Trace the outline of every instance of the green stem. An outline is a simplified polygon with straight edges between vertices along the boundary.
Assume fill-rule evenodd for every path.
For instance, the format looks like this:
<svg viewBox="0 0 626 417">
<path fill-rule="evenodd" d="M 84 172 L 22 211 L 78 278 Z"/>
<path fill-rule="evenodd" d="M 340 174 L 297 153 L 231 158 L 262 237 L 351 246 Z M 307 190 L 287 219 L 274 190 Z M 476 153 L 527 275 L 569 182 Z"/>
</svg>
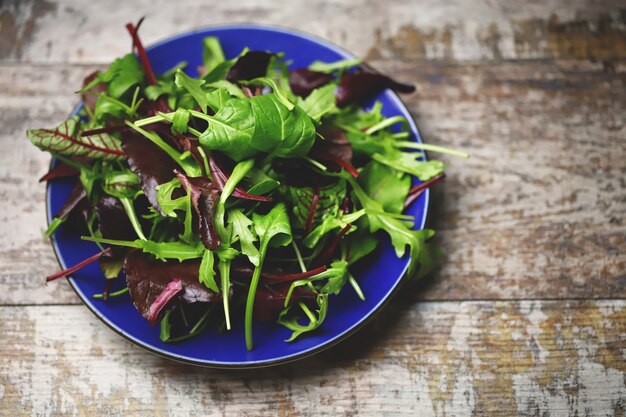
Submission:
<svg viewBox="0 0 626 417">
<path fill-rule="evenodd" d="M 401 122 L 405 122 L 407 120 L 402 116 L 393 116 L 395 117 L 388 118 L 372 126 L 365 131 L 366 134 L 370 135 L 380 130 L 393 125 L 394 124 Z"/>
<path fill-rule="evenodd" d="M 231 260 L 220 260 L 219 266 L 221 281 L 221 287 L 224 313 L 226 325 L 226 329 L 229 330 L 231 329 L 230 315 L 229 301 L 230 285 L 230 276 Z"/>
<path fill-rule="evenodd" d="M 101 243 L 118 246 L 121 246 L 135 248 L 140 248 L 140 246 L 137 242 L 133 241 L 128 241 L 112 239 L 99 238 L 95 237 L 87 236 L 82 236 L 81 239 L 82 240 Z"/>
<path fill-rule="evenodd" d="M 464 152 L 440 146 L 415 142 L 405 141 L 398 141 L 393 144 L 397 147 L 423 150 L 442 153 L 457 156 L 464 158 L 469 158 L 470 155 Z"/>
<path fill-rule="evenodd" d="M 349 281 L 350 283 L 353 288 L 358 296 L 362 301 L 365 301 L 365 297 L 360 287 L 353 276 L 351 275 L 350 274 Z"/>
<path fill-rule="evenodd" d="M 168 144 L 157 134 L 146 130 L 133 123 L 126 121 L 126 124 L 144 136 L 151 141 L 170 156 L 185 172 L 187 176 L 194 177 L 201 176 L 202 174 L 201 169 L 196 165 L 194 161 L 186 161 L 181 159 L 181 154 Z"/>
<path fill-rule="evenodd" d="M 113 292 L 109 293 L 108 297 L 114 297 L 122 295 L 128 292 L 129 290 L 129 288 L 127 287 L 120 290 Z M 104 295 L 102 294 L 94 294 L 92 297 L 92 298 L 97 299 L 103 299 Z"/>
<path fill-rule="evenodd" d="M 135 212 L 132 202 L 129 198 L 119 198 L 128 216 L 132 226 L 135 231 L 140 239 L 145 241 L 147 239 L 143 233 L 138 219 Z"/>
<path fill-rule="evenodd" d="M 245 316 L 245 336 L 246 346 L 248 350 L 252 350 L 253 346 L 252 323 L 253 312 L 255 296 L 267 248 L 267 245 L 262 245 L 260 249 L 259 264 L 255 269 L 252 277 L 246 303 Z"/>
</svg>

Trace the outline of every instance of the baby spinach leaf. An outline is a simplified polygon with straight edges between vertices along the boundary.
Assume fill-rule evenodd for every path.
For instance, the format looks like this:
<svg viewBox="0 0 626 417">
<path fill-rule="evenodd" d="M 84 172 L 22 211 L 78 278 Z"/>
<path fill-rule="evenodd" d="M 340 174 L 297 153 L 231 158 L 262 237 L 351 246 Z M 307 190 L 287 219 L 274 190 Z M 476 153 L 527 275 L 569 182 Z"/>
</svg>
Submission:
<svg viewBox="0 0 626 417">
<path fill-rule="evenodd" d="M 206 100 L 209 107 L 215 112 L 219 111 L 231 98 L 231 94 L 229 93 L 228 89 L 224 87 L 220 87 L 206 93 Z"/>
<path fill-rule="evenodd" d="M 33 144 L 44 151 L 63 154 L 68 156 L 83 157 L 108 160 L 119 160 L 124 158 L 124 153 L 120 141 L 110 134 L 102 133 L 83 137 L 80 133 L 80 122 L 78 116 L 74 116 L 61 123 L 56 129 L 50 129 L 28 130 L 27 135 Z"/>
<path fill-rule="evenodd" d="M 334 93 L 336 88 L 335 84 L 330 84 L 315 90 L 304 100 L 299 101 L 299 105 L 313 120 L 318 121 L 324 116 L 336 112 L 338 108 L 335 103 L 335 97 Z"/>
<path fill-rule="evenodd" d="M 393 213 L 401 213 L 404 208 L 404 202 L 408 193 L 411 183 L 410 177 L 402 172 L 398 172 L 390 167 L 372 160 L 360 173 L 358 181 L 367 195 L 372 199 L 380 203 L 385 211 Z"/>
<path fill-rule="evenodd" d="M 250 101 L 254 115 L 255 129 L 250 144 L 257 149 L 281 157 L 298 157 L 305 156 L 314 144 L 315 138 L 315 128 L 310 118 L 298 107 L 289 110 L 277 96 L 273 94 L 254 96 Z"/>
<path fill-rule="evenodd" d="M 250 100 L 233 98 L 226 103 L 214 116 L 207 116 L 206 119 L 209 123 L 208 127 L 199 138 L 201 144 L 210 149 L 222 151 L 236 161 L 239 161 L 251 156 L 258 151 L 250 145 L 255 129 L 255 120 L 251 108 Z M 192 114 L 197 115 L 193 111 Z"/>
</svg>

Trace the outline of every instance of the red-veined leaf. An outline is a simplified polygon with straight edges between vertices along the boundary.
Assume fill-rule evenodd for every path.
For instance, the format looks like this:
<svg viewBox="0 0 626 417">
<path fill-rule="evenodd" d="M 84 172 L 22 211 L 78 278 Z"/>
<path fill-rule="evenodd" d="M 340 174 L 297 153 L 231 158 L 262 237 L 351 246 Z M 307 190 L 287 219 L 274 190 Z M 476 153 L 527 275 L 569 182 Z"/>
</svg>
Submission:
<svg viewBox="0 0 626 417">
<path fill-rule="evenodd" d="M 60 124 L 56 129 L 48 129 L 28 130 L 27 135 L 33 144 L 42 150 L 72 156 L 78 156 L 96 159 L 115 160 L 123 159 L 125 155 L 121 147 L 121 143 L 118 139 L 107 133 L 103 133 L 87 136 L 81 136 L 80 132 L 78 116 L 74 116 Z"/>
</svg>

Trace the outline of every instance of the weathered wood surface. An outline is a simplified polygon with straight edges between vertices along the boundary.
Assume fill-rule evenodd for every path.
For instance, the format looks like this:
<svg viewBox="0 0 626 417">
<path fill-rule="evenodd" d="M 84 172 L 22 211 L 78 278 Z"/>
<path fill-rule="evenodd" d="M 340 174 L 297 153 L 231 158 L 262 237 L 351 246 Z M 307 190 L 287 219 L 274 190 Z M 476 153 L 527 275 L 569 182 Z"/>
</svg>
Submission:
<svg viewBox="0 0 626 417">
<path fill-rule="evenodd" d="M 272 369 L 249 371 L 214 371 L 173 364 L 128 344 L 111 331 L 102 329 L 102 324 L 81 306 L 58 306 L 14 308 L 0 307 L 0 347 L 3 353 L 0 359 L 1 415 L 12 416 L 20 414 L 46 415 L 65 414 L 102 415 L 167 415 L 170 411 L 182 415 L 316 415 L 373 415 L 465 416 L 474 413 L 490 416 L 530 415 L 535 416 L 599 416 L 621 415 L 626 408 L 626 335 L 626 301 L 516 302 L 458 302 L 416 303 L 398 300 L 371 325 L 345 344 L 310 359 Z"/>
<path fill-rule="evenodd" d="M 0 2 L 0 197 L 6 208 L 0 215 L 0 415 L 182 414 L 187 415 L 462 415 L 598 416 L 625 415 L 626 405 L 626 7 L 625 1 L 599 2 L 553 0 L 546 2 L 481 1 L 473 2 L 353 1 L 226 2 L 184 1 L 94 2 L 37 0 Z M 376 322 L 355 338 L 318 357 L 274 369 L 240 372 L 213 371 L 178 365 L 145 353 L 114 334 L 82 307 L 72 291 L 62 281 L 45 287 L 43 277 L 58 267 L 49 243 L 40 236 L 45 224 L 43 186 L 35 181 L 44 172 L 49 158 L 26 143 L 25 129 L 53 125 L 65 117 L 76 100 L 72 93 L 85 74 L 126 52 L 130 44 L 122 25 L 145 14 L 149 16 L 141 31 L 146 43 L 198 26 L 244 21 L 295 27 L 328 39 L 368 59 L 379 69 L 416 84 L 419 93 L 405 98 L 426 141 L 467 150 L 473 155 L 468 161 L 452 160 L 445 185 L 434 190 L 429 220 L 446 255 L 440 271 L 417 287 L 409 287 Z"/>
<path fill-rule="evenodd" d="M 1 28 L 0 59 L 37 62 L 109 62 L 129 47 L 127 36 L 113 33 L 130 20 L 146 15 L 149 20 L 142 30 L 142 37 L 149 43 L 190 28 L 237 22 L 251 22 L 297 28 L 335 42 L 361 56 L 439 60 L 467 60 L 565 58 L 605 60 L 623 58 L 626 54 L 626 28 L 625 1 L 554 0 L 535 2 L 524 2 L 501 0 L 486 0 L 455 2 L 400 0 L 387 1 L 365 0 L 312 0 L 270 1 L 207 2 L 202 0 L 175 2 L 164 0 L 132 2 L 117 0 L 90 3 L 87 8 L 82 0 L 5 0 L 0 17 Z"/>
</svg>

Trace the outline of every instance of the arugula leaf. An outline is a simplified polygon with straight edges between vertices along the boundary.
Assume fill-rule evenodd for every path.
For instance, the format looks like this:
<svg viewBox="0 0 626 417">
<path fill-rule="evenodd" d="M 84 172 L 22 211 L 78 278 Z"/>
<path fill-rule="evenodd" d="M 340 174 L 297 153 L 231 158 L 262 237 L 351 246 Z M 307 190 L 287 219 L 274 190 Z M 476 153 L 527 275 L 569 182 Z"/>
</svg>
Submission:
<svg viewBox="0 0 626 417">
<path fill-rule="evenodd" d="M 103 192 L 120 199 L 125 198 L 133 198 L 139 190 L 139 180 L 137 176 L 129 170 L 117 171 L 107 170 L 104 174 Z"/>
<path fill-rule="evenodd" d="M 209 73 L 213 70 L 219 65 L 225 62 L 225 58 L 219 39 L 211 36 L 212 37 L 205 37 L 203 40 L 203 51 L 202 55 L 205 71 L 205 73 Z"/>
<path fill-rule="evenodd" d="M 402 152 L 396 151 L 394 152 L 389 152 L 385 155 L 378 153 L 373 154 L 372 158 L 377 161 L 393 168 L 399 171 L 405 172 L 418 177 L 421 181 L 426 181 L 438 175 L 443 171 L 444 167 L 443 162 L 436 160 L 432 160 L 428 161 L 420 160 L 423 156 L 419 153 L 411 152 Z"/>
<path fill-rule="evenodd" d="M 232 226 L 234 235 L 239 238 L 242 253 L 247 256 L 250 261 L 254 266 L 258 266 L 260 254 L 254 243 L 257 239 L 250 229 L 253 223 L 240 209 L 233 209 L 228 212 L 228 223 Z"/>
<path fill-rule="evenodd" d="M 292 242 L 292 238 L 291 229 L 285 205 L 283 203 L 279 203 L 265 215 L 253 214 L 253 219 L 255 231 L 259 238 L 259 263 L 255 268 L 251 280 L 246 303 L 245 316 L 245 330 L 246 346 L 249 351 L 253 348 L 252 330 L 252 316 L 253 312 L 255 295 L 259 280 L 261 271 L 268 247 L 274 247 L 285 246 Z"/>
<path fill-rule="evenodd" d="M 207 102 L 205 90 L 201 87 L 207 82 L 205 80 L 193 78 L 186 75 L 183 71 L 179 69 L 176 73 L 175 82 L 176 85 L 185 89 L 190 93 L 199 105 L 203 112 L 206 113 L 208 104 Z"/>
<path fill-rule="evenodd" d="M 330 63 L 320 61 L 314 61 L 308 68 L 313 71 L 329 73 L 337 71 L 343 71 L 350 68 L 360 64 L 363 61 L 359 58 L 348 58 Z"/>
<path fill-rule="evenodd" d="M 209 250 L 205 250 L 202 259 L 200 266 L 199 273 L 199 281 L 202 283 L 208 288 L 217 293 L 220 291 L 215 281 L 214 260 L 214 253 Z"/>
<path fill-rule="evenodd" d="M 409 247 L 410 255 L 410 260 L 407 274 L 412 275 L 419 264 L 425 244 L 426 240 L 434 235 L 434 231 L 426 229 L 422 230 L 412 230 L 407 223 L 393 217 L 386 215 L 381 204 L 368 196 L 363 190 L 356 180 L 351 175 L 341 174 L 349 182 L 353 189 L 354 194 L 366 211 L 371 233 L 382 229 L 390 236 L 392 244 L 395 250 L 397 257 L 401 258 L 405 253 L 407 245 Z"/>
<path fill-rule="evenodd" d="M 201 243 L 194 245 L 187 244 L 182 242 L 156 242 L 148 240 L 140 240 L 129 241 L 83 236 L 81 239 L 94 242 L 133 248 L 140 249 L 145 253 L 149 253 L 153 255 L 158 259 L 164 260 L 169 259 L 176 259 L 181 262 L 185 260 L 201 258 L 204 254 L 205 248 Z"/>
<path fill-rule="evenodd" d="M 61 123 L 56 129 L 50 129 L 28 130 L 27 135 L 33 144 L 44 151 L 70 156 L 109 160 L 122 160 L 125 156 L 120 141 L 110 134 L 104 133 L 97 134 L 84 137 L 81 136 L 80 121 L 78 116 L 74 116 Z"/>
<path fill-rule="evenodd" d="M 301 317 L 292 315 L 290 318 L 293 306 L 290 306 L 282 310 L 277 321 L 280 324 L 293 331 L 291 337 L 284 341 L 289 342 L 294 341 L 296 338 L 305 333 L 310 332 L 320 327 L 326 317 L 328 309 L 328 294 L 318 294 L 316 301 L 318 305 L 317 315 L 312 313 L 305 303 L 301 302 L 298 303 L 298 307 L 304 312 L 309 321 L 308 325 L 303 325 L 299 323 Z"/>
<path fill-rule="evenodd" d="M 336 84 L 330 84 L 314 90 L 306 99 L 302 100 L 300 99 L 298 104 L 313 120 L 318 121 L 324 116 L 337 112 L 338 109 L 336 105 L 334 93 L 336 88 Z"/>
<path fill-rule="evenodd" d="M 174 199 L 172 197 L 173 192 L 178 188 L 180 188 L 181 184 L 178 178 L 174 178 L 168 182 L 156 186 L 158 204 L 160 207 L 163 215 L 171 217 L 177 217 L 175 210 L 185 210 L 187 204 L 186 197 L 184 196 Z"/>
</svg>

